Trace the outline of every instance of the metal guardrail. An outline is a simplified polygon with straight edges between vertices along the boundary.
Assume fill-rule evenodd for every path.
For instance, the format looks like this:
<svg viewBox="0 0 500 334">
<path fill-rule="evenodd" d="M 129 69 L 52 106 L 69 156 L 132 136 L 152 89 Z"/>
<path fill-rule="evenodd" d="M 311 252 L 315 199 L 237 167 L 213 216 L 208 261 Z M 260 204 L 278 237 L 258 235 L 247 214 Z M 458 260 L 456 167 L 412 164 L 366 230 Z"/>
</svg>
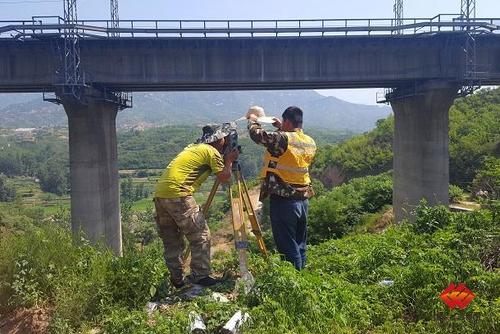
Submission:
<svg viewBox="0 0 500 334">
<path fill-rule="evenodd" d="M 412 35 L 442 32 L 467 31 L 474 33 L 500 33 L 500 18 L 482 18 L 466 19 L 457 14 L 440 14 L 430 18 L 406 18 L 402 20 L 403 25 L 396 25 L 396 19 L 322 19 L 300 20 L 122 20 L 118 21 L 119 28 L 114 28 L 111 20 L 79 20 L 72 24 L 66 24 L 63 18 L 56 16 L 37 16 L 28 21 L 0 21 L 0 38 L 15 38 L 19 39 L 38 38 L 50 35 L 64 35 L 70 28 L 74 28 L 78 31 L 78 35 L 83 38 L 119 38 L 152 37 L 186 38 L 191 37 L 224 37 L 228 38 L 237 37 L 272 37 L 341 36 L 404 35 Z"/>
</svg>

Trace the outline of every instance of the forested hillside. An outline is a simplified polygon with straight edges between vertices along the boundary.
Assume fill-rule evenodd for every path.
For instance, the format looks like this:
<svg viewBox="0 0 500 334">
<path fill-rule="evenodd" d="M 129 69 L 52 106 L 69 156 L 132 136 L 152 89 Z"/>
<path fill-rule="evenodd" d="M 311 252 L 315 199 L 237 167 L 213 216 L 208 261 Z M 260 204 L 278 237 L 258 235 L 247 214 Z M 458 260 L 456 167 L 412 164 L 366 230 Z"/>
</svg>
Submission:
<svg viewBox="0 0 500 334">
<path fill-rule="evenodd" d="M 67 130 L 63 128 L 38 130 L 29 141 L 21 140 L 11 131 L 3 130 L 0 137 L 0 173 L 11 177 L 16 176 L 30 176 L 39 178 L 43 184 L 47 181 L 58 179 L 64 183 L 63 188 L 68 186 L 65 179 L 69 172 Z M 147 129 L 143 131 L 123 131 L 118 133 L 118 152 L 119 168 L 123 170 L 134 169 L 163 169 L 175 156 L 185 146 L 196 141 L 201 136 L 201 128 L 194 126 L 168 126 L 157 128 Z M 239 129 L 240 135 L 240 144 L 243 150 L 240 159 L 246 177 L 255 177 L 262 163 L 262 147 L 255 145 L 248 137 L 245 124 Z M 341 131 L 333 131 L 311 130 L 312 135 L 317 139 L 319 145 L 338 143 L 352 136 L 351 132 Z M 59 195 L 62 191 L 60 186 L 52 187 Z"/>
<path fill-rule="evenodd" d="M 465 187 L 470 186 L 478 169 L 483 166 L 485 157 L 490 156 L 500 157 L 500 89 L 482 90 L 472 96 L 457 99 L 451 108 L 449 113 L 450 125 L 449 133 L 450 139 L 450 183 Z M 327 186 L 336 185 L 358 176 L 371 175 L 390 170 L 392 165 L 393 116 L 387 119 L 378 121 L 376 129 L 337 145 L 326 148 L 320 151 L 315 161 L 314 172 Z"/>
</svg>

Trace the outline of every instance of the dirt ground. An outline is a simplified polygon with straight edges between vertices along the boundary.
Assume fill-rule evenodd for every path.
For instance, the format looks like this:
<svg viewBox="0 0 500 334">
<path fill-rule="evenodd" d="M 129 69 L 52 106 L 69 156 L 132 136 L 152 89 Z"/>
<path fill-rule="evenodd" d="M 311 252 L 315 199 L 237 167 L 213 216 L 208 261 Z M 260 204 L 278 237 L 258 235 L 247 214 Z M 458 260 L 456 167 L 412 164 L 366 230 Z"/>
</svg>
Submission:
<svg viewBox="0 0 500 334">
<path fill-rule="evenodd" d="M 5 315 L 0 317 L 0 334 L 46 334 L 48 329 L 50 320 L 50 314 L 49 310 L 41 308 L 32 308 L 28 309 L 17 309 Z"/>
<path fill-rule="evenodd" d="M 212 244 L 211 248 L 212 250 L 212 254 L 219 252 L 227 252 L 231 251 L 234 247 L 233 238 L 233 228 L 231 223 L 230 212 L 227 212 L 223 220 L 222 225 L 218 230 L 212 232 Z M 256 208 L 259 201 L 259 186 L 249 190 L 249 195 L 251 199 L 253 207 Z"/>
<path fill-rule="evenodd" d="M 380 233 L 382 232 L 394 222 L 394 215 L 392 207 L 391 209 L 387 210 L 377 221 L 374 226 L 368 229 L 370 233 Z"/>
</svg>

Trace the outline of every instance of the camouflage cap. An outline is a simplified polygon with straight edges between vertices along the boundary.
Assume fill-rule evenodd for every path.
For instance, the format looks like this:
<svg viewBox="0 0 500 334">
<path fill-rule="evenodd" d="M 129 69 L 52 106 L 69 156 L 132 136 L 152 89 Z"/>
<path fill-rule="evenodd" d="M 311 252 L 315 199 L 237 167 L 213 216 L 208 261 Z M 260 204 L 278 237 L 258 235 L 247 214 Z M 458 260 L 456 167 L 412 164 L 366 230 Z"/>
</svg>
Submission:
<svg viewBox="0 0 500 334">
<path fill-rule="evenodd" d="M 205 125 L 202 129 L 203 133 L 201 137 L 195 143 L 212 143 L 229 135 L 231 130 L 235 128 L 235 124 L 231 123 L 226 123 L 222 124 L 209 124 Z"/>
</svg>

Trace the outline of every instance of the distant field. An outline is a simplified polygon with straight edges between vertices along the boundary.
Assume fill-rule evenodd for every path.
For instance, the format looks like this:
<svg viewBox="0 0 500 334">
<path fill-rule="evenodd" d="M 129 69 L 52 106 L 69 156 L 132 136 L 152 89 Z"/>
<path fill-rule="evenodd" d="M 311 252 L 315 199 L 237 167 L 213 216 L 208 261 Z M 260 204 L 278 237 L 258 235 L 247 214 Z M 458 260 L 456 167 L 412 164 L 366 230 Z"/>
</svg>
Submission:
<svg viewBox="0 0 500 334">
<path fill-rule="evenodd" d="M 34 178 L 28 177 L 16 177 L 11 179 L 11 183 L 15 186 L 16 192 L 19 197 L 22 204 L 27 207 L 38 207 L 42 208 L 45 214 L 49 215 L 54 214 L 62 210 L 70 208 L 70 199 L 69 195 L 61 196 L 44 192 L 41 190 L 39 185 Z"/>
<path fill-rule="evenodd" d="M 15 186 L 17 194 L 21 203 L 26 207 L 39 207 L 43 209 L 44 214 L 49 215 L 55 214 L 61 211 L 70 209 L 70 195 L 60 196 L 42 191 L 39 184 L 34 177 L 14 177 L 9 180 Z M 145 187 L 150 193 L 149 197 L 134 202 L 132 206 L 132 211 L 144 211 L 153 209 L 154 205 L 152 201 L 154 189 L 160 176 L 149 176 L 144 178 L 136 177 L 132 177 L 132 181 L 134 185 L 143 183 Z M 200 205 L 204 204 L 211 190 L 214 180 L 213 178 L 206 181 L 195 195 L 195 198 Z M 214 205 L 221 202 L 226 195 L 224 191 L 220 188 L 214 200 Z M 121 170 L 119 175 L 128 175 L 132 176 L 136 174 L 138 170 Z M 161 170 L 148 170 L 148 172 L 161 172 Z"/>
</svg>

